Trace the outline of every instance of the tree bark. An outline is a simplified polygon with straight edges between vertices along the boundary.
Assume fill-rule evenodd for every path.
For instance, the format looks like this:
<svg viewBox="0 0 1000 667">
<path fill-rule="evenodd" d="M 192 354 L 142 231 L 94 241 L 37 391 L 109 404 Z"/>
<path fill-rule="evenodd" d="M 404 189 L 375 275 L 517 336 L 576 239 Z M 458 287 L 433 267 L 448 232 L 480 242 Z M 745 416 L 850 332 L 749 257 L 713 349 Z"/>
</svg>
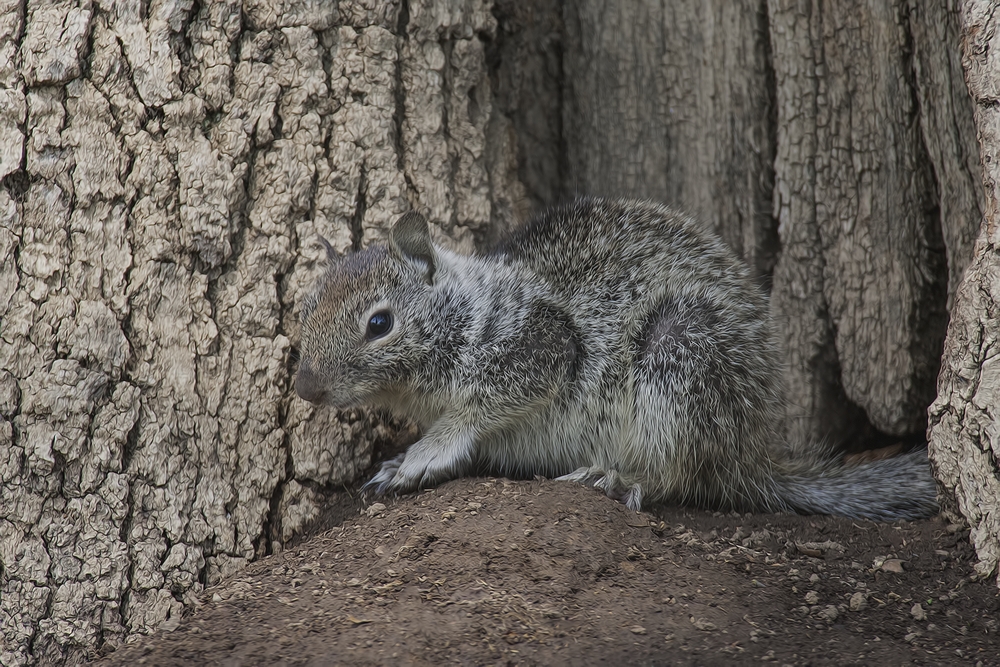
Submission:
<svg viewBox="0 0 1000 667">
<path fill-rule="evenodd" d="M 995 53 L 1000 49 L 996 3 L 972 0 L 962 7 L 962 40 L 968 87 L 974 102 L 974 117 L 981 148 L 986 205 L 970 266 L 958 290 L 945 343 L 937 397 L 929 411 L 930 454 L 947 504 L 945 508 L 964 517 L 971 529 L 971 538 L 980 559 L 977 569 L 984 576 L 996 574 L 1000 560 L 1000 366 L 996 352 L 1000 322 L 1000 176 L 997 157 L 1000 152 L 1000 74 Z"/>
<path fill-rule="evenodd" d="M 776 226 L 771 216 L 774 148 L 774 91 L 765 2 L 624 2 L 585 0 L 564 4 L 565 21 L 563 138 L 566 152 L 565 193 L 639 196 L 664 201 L 685 209 L 715 229 L 763 277 L 772 272 L 777 248 Z"/>
<path fill-rule="evenodd" d="M 893 436 L 911 436 L 923 430 L 947 316 L 948 261 L 942 236 L 941 208 L 934 174 L 959 159 L 940 144 L 933 159 L 928 153 L 921 127 L 929 121 L 917 103 L 918 80 L 911 61 L 915 38 L 908 6 L 899 0 L 890 2 L 821 4 L 772 1 L 770 5 L 778 95 L 778 154 L 776 162 L 775 208 L 782 233 L 782 251 L 775 274 L 772 304 L 783 331 L 790 362 L 786 375 L 789 394 L 791 434 L 795 440 L 857 437 L 844 429 L 867 420 L 878 431 Z M 948 66 L 929 59 L 921 73 L 933 82 L 938 68 Z M 955 248 L 953 263 L 964 264 L 964 248 Z M 950 100 L 955 91 L 946 88 L 943 99 Z M 971 142 L 957 147 L 968 151 Z"/>
<path fill-rule="evenodd" d="M 509 127 L 494 111 L 485 55 L 496 21 L 483 2 L 344 2 L 338 11 L 321 2 L 123 3 L 101 6 L 85 1 L 0 5 L 0 506 L 0 664 L 79 662 L 87 651 L 169 623 L 203 587 L 277 547 L 316 515 L 324 488 L 350 480 L 370 462 L 371 446 L 385 429 L 365 413 L 320 410 L 291 397 L 299 303 L 322 267 L 321 233 L 340 251 L 360 247 L 380 237 L 397 215 L 416 207 L 438 223 L 441 235 L 466 248 L 493 226 L 505 226 L 520 192 Z"/>
</svg>

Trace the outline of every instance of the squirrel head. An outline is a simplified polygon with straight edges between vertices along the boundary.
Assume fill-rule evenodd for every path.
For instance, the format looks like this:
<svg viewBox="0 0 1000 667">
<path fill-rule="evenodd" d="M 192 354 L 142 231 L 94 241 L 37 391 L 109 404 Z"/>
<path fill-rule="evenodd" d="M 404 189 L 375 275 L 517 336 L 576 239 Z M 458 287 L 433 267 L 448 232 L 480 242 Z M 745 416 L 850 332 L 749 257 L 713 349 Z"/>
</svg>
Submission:
<svg viewBox="0 0 1000 667">
<path fill-rule="evenodd" d="M 359 405 L 404 383 L 421 361 L 427 350 L 427 327 L 424 323 L 438 259 L 430 237 L 426 219 L 411 211 L 400 218 L 390 232 L 388 244 L 378 244 L 340 258 L 324 240 L 330 264 L 314 291 L 303 304 L 301 326 L 301 361 L 295 384 L 298 395 L 308 401 L 343 408 Z"/>
</svg>

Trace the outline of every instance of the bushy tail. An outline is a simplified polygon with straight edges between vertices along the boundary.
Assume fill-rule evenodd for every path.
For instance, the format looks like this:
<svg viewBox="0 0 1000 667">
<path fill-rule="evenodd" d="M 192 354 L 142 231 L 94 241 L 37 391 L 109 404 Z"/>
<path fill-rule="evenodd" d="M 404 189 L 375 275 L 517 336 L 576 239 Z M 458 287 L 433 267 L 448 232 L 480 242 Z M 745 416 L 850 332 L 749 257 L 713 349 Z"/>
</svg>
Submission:
<svg viewBox="0 0 1000 667">
<path fill-rule="evenodd" d="M 936 486 L 925 449 L 888 459 L 852 466 L 833 461 L 784 475 L 777 480 L 778 493 L 789 509 L 806 514 L 824 514 L 887 521 L 905 519 L 910 520 L 930 517 L 937 513 Z"/>
</svg>

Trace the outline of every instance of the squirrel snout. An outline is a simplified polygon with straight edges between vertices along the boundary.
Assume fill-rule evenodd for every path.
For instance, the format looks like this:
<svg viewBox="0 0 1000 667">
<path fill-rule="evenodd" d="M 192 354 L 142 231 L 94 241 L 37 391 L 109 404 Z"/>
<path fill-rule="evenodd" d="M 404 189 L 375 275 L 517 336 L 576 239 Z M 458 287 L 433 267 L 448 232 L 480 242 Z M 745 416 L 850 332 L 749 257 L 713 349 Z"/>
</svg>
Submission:
<svg viewBox="0 0 1000 667">
<path fill-rule="evenodd" d="M 324 402 L 327 394 L 325 387 L 318 376 L 311 368 L 307 361 L 303 361 L 301 364 L 295 380 L 295 389 L 300 398 L 313 403 L 320 404 Z"/>
</svg>

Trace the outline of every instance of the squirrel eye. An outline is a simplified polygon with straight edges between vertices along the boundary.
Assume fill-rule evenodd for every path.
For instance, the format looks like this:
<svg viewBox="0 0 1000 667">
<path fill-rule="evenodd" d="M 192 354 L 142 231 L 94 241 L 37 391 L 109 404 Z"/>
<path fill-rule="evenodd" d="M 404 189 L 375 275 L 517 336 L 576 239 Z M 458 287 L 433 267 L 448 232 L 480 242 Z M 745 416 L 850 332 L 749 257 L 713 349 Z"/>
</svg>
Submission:
<svg viewBox="0 0 1000 667">
<path fill-rule="evenodd" d="M 370 341 L 383 336 L 391 330 L 393 325 L 393 318 L 391 313 L 387 311 L 379 311 L 370 316 L 366 331 L 366 339 Z"/>
</svg>

